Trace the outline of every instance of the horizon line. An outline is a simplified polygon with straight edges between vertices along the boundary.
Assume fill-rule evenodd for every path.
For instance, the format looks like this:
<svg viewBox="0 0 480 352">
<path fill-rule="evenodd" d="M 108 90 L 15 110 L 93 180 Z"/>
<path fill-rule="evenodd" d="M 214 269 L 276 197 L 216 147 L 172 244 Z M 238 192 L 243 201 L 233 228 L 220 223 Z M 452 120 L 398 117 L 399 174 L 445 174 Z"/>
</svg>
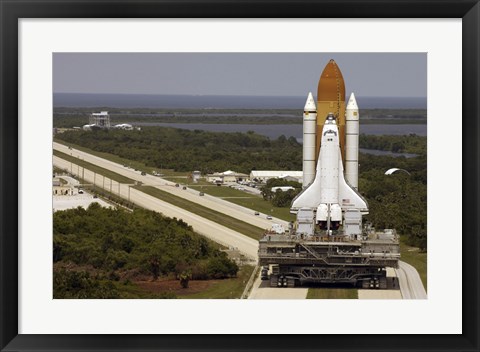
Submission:
<svg viewBox="0 0 480 352">
<path fill-rule="evenodd" d="M 161 96 L 204 96 L 235 97 L 287 97 L 304 98 L 304 95 L 258 95 L 236 94 L 195 94 L 177 93 L 173 94 L 157 93 L 99 93 L 95 92 L 91 93 L 81 92 L 53 92 L 53 94 L 72 94 L 95 95 L 138 95 Z M 357 95 L 357 97 L 368 98 L 429 98 L 426 96 L 390 96 L 368 95 Z"/>
</svg>

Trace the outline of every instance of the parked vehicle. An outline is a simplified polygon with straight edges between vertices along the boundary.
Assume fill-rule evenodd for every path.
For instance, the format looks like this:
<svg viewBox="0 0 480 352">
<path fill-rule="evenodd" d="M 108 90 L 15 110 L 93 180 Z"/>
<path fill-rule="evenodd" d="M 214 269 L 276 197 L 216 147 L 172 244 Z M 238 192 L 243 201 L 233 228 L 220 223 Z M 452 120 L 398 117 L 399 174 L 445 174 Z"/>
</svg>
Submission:
<svg viewBox="0 0 480 352">
<path fill-rule="evenodd" d="M 262 266 L 261 275 L 261 280 L 267 280 L 269 279 L 268 274 L 268 266 L 264 266 L 263 268 Z"/>
</svg>

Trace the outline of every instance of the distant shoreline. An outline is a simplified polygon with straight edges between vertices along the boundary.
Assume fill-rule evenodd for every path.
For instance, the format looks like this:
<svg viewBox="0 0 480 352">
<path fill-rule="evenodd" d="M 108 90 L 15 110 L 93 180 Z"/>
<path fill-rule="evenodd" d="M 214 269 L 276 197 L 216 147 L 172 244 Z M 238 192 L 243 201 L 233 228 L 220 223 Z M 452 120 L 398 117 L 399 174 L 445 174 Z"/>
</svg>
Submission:
<svg viewBox="0 0 480 352">
<path fill-rule="evenodd" d="M 208 109 L 302 109 L 305 103 L 306 96 L 233 96 L 211 95 L 158 95 L 136 94 L 97 94 L 75 93 L 53 93 L 53 105 L 55 108 L 60 107 L 99 107 L 122 108 L 185 108 Z M 427 97 L 364 97 L 357 95 L 357 101 L 361 109 L 369 109 L 376 108 L 383 109 L 387 108 L 392 109 L 427 109 Z"/>
<path fill-rule="evenodd" d="M 187 109 L 113 108 L 97 108 L 74 107 L 70 108 L 54 108 L 53 115 L 53 127 L 67 127 L 82 126 L 88 122 L 91 113 L 97 111 L 108 111 L 112 124 L 128 123 L 134 125 L 145 126 L 159 124 L 191 124 L 214 125 L 282 125 L 301 126 L 303 122 L 303 109 Z M 361 125 L 427 125 L 427 111 L 423 109 L 362 109 L 360 113 Z"/>
</svg>

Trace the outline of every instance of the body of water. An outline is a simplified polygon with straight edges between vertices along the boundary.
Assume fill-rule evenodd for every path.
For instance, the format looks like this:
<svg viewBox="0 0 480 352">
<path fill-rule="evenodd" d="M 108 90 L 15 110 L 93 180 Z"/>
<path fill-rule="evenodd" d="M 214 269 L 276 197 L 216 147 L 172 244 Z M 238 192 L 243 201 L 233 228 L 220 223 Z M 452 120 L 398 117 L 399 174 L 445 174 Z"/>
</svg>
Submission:
<svg viewBox="0 0 480 352">
<path fill-rule="evenodd" d="M 135 122 L 134 125 L 143 126 L 159 126 L 186 129 L 189 130 L 202 130 L 214 132 L 240 132 L 244 133 L 252 130 L 258 134 L 266 136 L 274 140 L 282 135 L 287 137 L 294 136 L 300 143 L 303 138 L 303 125 L 293 125 L 289 124 L 269 125 L 243 124 L 209 124 L 187 123 L 153 123 L 143 122 L 141 123 Z M 405 135 L 414 134 L 422 136 L 427 136 L 427 125 L 376 125 L 360 125 L 360 133 L 371 135 Z"/>
<path fill-rule="evenodd" d="M 202 95 L 153 95 L 131 94 L 90 94 L 68 93 L 53 93 L 53 107 L 80 107 L 103 108 L 183 108 L 206 109 L 208 108 L 219 109 L 303 109 L 307 94 L 303 96 L 228 96 Z M 356 98 L 360 108 L 367 109 L 377 108 L 404 109 L 427 109 L 427 97 L 421 97 L 402 98 L 394 97 L 364 97 L 358 96 Z"/>
<path fill-rule="evenodd" d="M 396 153 L 388 151 L 377 150 L 371 149 L 359 148 L 359 153 L 370 154 L 380 156 L 387 156 L 398 157 L 403 156 L 407 158 L 412 158 L 418 156 L 417 154 L 403 153 Z"/>
</svg>

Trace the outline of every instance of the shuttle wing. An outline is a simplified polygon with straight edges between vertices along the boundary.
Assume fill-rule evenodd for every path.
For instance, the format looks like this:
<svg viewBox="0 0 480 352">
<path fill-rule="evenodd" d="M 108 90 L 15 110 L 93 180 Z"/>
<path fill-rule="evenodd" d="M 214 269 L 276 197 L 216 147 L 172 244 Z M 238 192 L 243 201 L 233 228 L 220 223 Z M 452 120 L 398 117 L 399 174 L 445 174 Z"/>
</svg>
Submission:
<svg viewBox="0 0 480 352">
<path fill-rule="evenodd" d="M 320 175 L 320 171 L 317 166 L 315 178 L 313 182 L 293 199 L 291 208 L 291 212 L 296 212 L 298 209 L 307 207 L 308 208 L 317 208 L 320 203 L 320 198 L 321 186 L 320 182 L 321 178 Z"/>
<path fill-rule="evenodd" d="M 358 209 L 363 215 L 368 214 L 368 205 L 366 200 L 362 197 L 358 191 L 357 191 L 346 182 L 343 171 L 343 166 L 344 165 L 340 164 L 339 171 L 339 200 L 342 210 L 351 209 Z"/>
</svg>

